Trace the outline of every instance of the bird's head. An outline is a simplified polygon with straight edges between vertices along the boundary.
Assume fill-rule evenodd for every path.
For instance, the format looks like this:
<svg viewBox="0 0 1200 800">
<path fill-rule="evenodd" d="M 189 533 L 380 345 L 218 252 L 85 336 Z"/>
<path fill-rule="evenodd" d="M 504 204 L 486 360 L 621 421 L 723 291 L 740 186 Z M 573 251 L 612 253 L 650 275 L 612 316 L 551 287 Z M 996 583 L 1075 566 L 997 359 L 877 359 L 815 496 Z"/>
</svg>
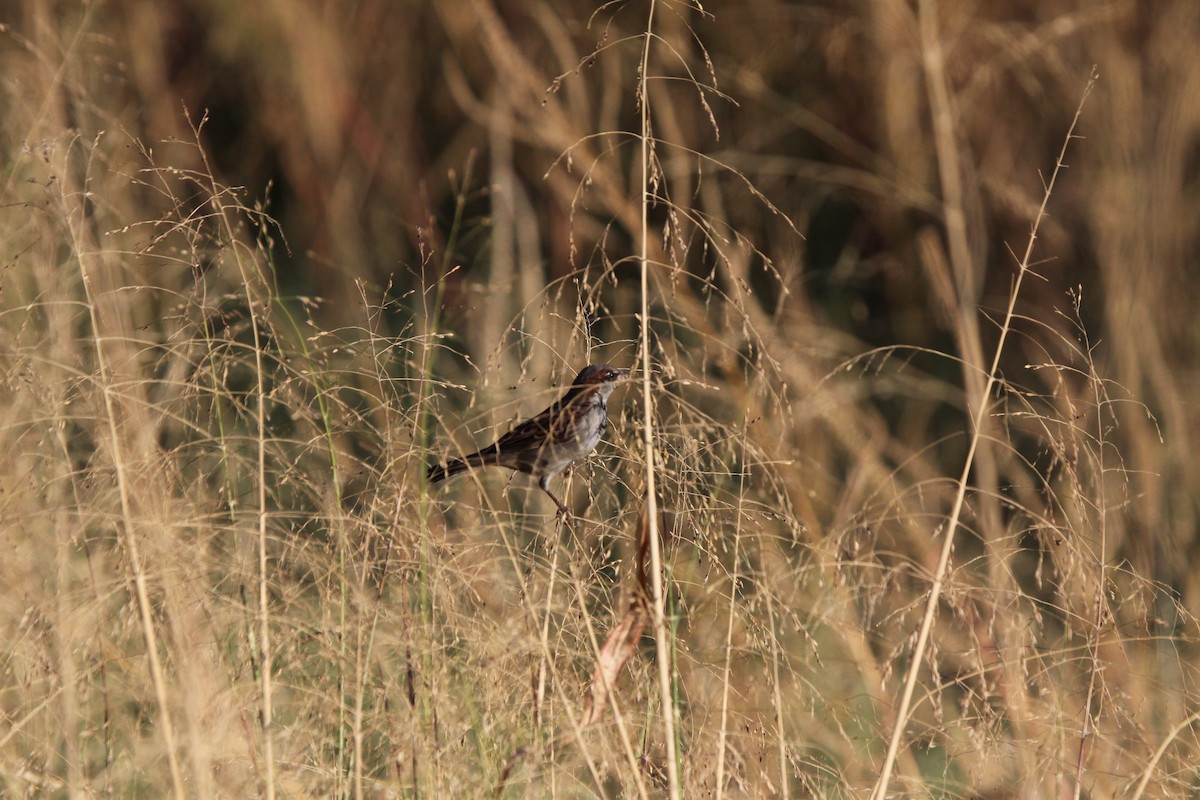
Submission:
<svg viewBox="0 0 1200 800">
<path fill-rule="evenodd" d="M 606 397 L 615 389 L 619 382 L 627 378 L 631 372 L 627 369 L 621 369 L 608 364 L 590 364 L 578 373 L 572 387 L 577 389 L 600 388 Z"/>
</svg>

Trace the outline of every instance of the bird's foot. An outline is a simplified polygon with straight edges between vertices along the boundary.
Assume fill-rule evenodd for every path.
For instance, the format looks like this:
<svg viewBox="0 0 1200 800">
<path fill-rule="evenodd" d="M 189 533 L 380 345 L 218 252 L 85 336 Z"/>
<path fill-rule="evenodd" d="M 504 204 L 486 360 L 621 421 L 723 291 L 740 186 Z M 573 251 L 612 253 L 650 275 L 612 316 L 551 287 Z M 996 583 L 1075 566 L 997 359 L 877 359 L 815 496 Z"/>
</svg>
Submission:
<svg viewBox="0 0 1200 800">
<path fill-rule="evenodd" d="M 559 512 L 558 516 L 562 517 L 567 521 L 571 521 L 573 516 L 569 508 L 549 489 L 548 482 L 548 476 L 544 476 L 539 482 L 539 486 L 554 503 L 557 507 Z"/>
</svg>

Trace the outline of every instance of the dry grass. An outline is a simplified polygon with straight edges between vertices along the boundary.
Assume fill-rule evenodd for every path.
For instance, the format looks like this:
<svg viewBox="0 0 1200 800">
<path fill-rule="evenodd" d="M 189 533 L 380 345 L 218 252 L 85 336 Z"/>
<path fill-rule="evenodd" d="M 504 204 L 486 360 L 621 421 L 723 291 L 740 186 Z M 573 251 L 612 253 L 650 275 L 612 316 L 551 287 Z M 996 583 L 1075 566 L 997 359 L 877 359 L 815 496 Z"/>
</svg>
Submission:
<svg viewBox="0 0 1200 800">
<path fill-rule="evenodd" d="M 1198 645 L 1200 338 L 1196 331 L 1200 93 L 1200 7 L 1189 1 L 976 5 L 946 2 L 653 4 L 542 3 L 333 4 L 49 3 L 11 3 L 0 36 L 4 113 L 0 126 L 0 386 L 0 540 L 4 555 L 0 795 L 18 797 L 868 797 L 1043 798 L 1184 797 L 1200 789 Z M 576 520 L 564 523 L 528 478 L 486 471 L 430 491 L 422 467 L 540 408 L 587 361 L 639 365 L 644 384 L 616 394 L 607 442 L 565 482 Z M 1093 64 L 1099 69 L 1031 254 L 1020 258 Z M 659 511 L 638 522 L 648 481 Z"/>
</svg>

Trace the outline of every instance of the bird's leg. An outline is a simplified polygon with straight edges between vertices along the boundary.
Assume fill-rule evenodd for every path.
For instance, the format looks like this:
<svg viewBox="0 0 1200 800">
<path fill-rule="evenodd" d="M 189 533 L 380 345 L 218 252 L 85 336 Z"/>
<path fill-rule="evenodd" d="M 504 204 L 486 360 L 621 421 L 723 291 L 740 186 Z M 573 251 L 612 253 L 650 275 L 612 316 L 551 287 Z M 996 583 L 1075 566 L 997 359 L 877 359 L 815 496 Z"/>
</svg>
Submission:
<svg viewBox="0 0 1200 800">
<path fill-rule="evenodd" d="M 557 506 L 561 514 L 568 520 L 572 518 L 572 514 L 570 510 L 549 488 L 549 475 L 543 475 L 538 481 L 539 486 L 554 502 Z"/>
</svg>

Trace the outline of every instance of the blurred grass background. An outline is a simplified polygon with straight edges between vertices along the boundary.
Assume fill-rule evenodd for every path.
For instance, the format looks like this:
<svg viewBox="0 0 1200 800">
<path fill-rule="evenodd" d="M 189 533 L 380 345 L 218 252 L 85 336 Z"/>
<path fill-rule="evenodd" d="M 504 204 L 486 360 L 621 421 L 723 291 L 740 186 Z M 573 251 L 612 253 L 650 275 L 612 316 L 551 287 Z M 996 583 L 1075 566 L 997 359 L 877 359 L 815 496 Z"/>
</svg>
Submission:
<svg viewBox="0 0 1200 800">
<path fill-rule="evenodd" d="M 646 641 L 616 689 L 637 756 L 629 760 L 611 718 L 574 732 L 597 649 L 631 593 L 629 557 L 642 476 L 637 397 L 616 395 L 608 442 L 568 480 L 579 520 L 561 527 L 525 478 L 483 474 L 429 494 L 421 468 L 544 406 L 587 361 L 635 362 L 640 201 L 638 66 L 649 5 L 564 2 L 8 2 L 1 6 L 0 319 L 4 659 L 0 663 L 0 794 L 16 797 L 322 797 L 627 796 L 666 793 L 652 646 Z M 990 361 L 1020 252 L 1093 64 L 1100 73 L 1053 195 L 1000 369 L 1004 384 L 988 426 L 893 792 L 900 796 L 1007 798 L 1186 796 L 1200 791 L 1197 688 L 1200 404 L 1200 180 L 1200 5 L 1194 2 L 750 2 L 658 5 L 649 86 L 658 170 L 653 188 L 651 324 L 683 796 L 865 797 L 877 775 L 968 439 L 970 387 Z M 938 148 L 935 95 L 920 14 L 933 15 L 951 101 L 952 149 Z"/>
</svg>

